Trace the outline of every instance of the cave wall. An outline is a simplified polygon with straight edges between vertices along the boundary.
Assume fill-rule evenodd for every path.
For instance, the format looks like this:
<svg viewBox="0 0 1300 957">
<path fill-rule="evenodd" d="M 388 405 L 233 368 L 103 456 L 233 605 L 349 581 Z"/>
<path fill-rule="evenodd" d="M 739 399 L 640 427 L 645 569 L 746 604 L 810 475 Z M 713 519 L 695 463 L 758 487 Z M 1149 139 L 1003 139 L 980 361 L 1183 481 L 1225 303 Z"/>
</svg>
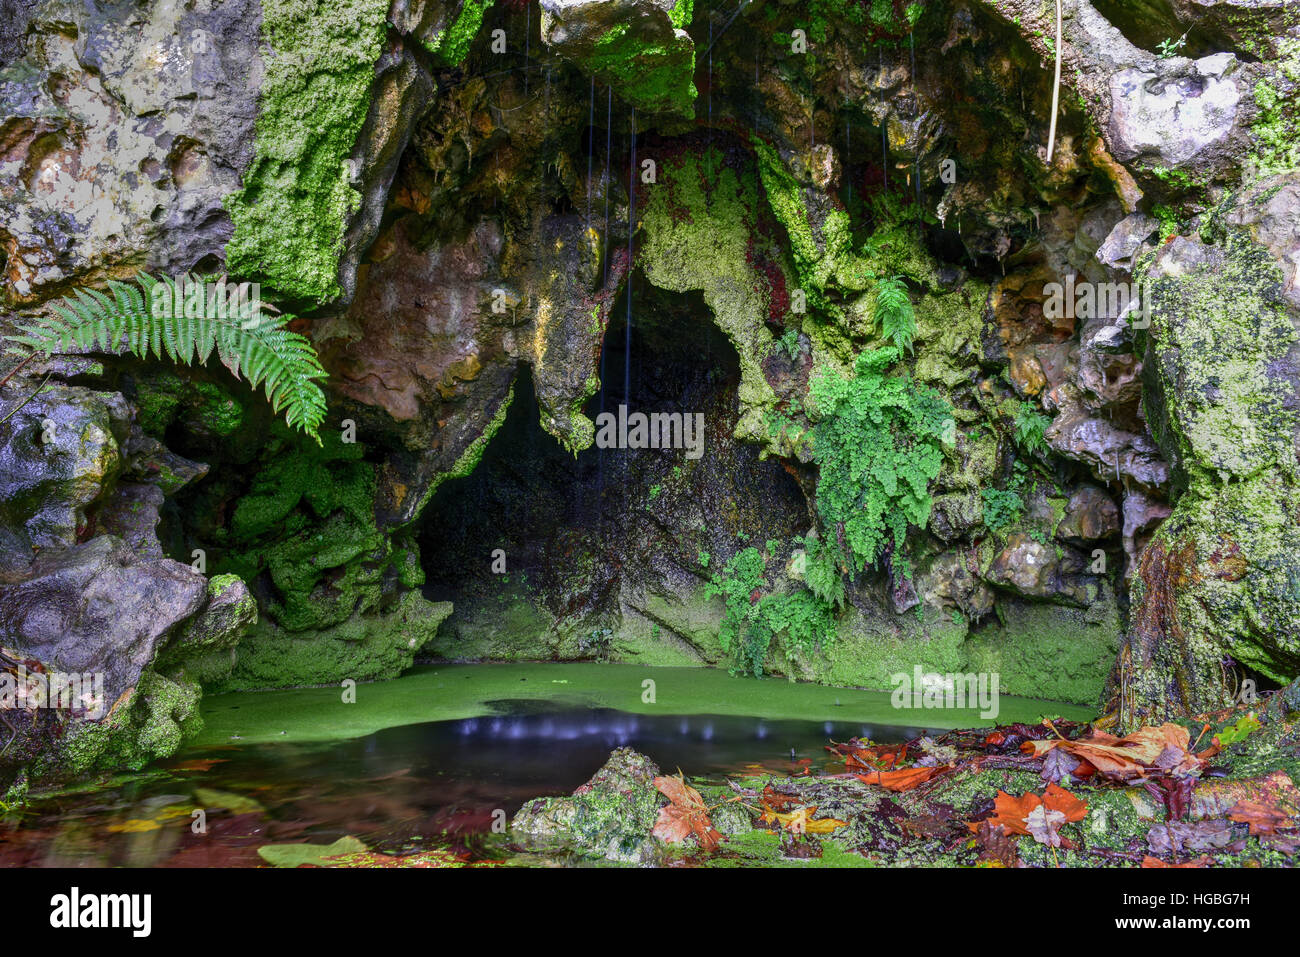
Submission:
<svg viewBox="0 0 1300 957">
<path fill-rule="evenodd" d="M 257 395 L 217 367 L 183 368 L 101 353 L 5 361 L 5 411 L 47 389 L 4 422 L 1 607 L 63 606 L 67 576 L 102 574 L 104 562 L 184 585 L 170 617 L 121 616 L 81 634 L 77 661 L 137 646 L 114 716 L 120 743 L 93 751 L 110 764 L 168 752 L 191 726 L 198 690 L 390 677 L 423 649 L 451 656 L 586 655 L 719 663 L 840 683 L 878 685 L 899 669 L 999 669 L 1006 690 L 1101 704 L 1125 723 L 1224 704 L 1243 672 L 1278 681 L 1296 672 L 1293 526 L 1296 135 L 1300 48 L 1294 7 L 1223 0 L 1161 3 L 1159 20 L 1189 33 L 1174 49 L 1107 4 L 1065 0 L 1062 88 L 1051 156 L 1053 24 L 1034 2 L 766 2 L 730 11 L 682 0 L 543 0 L 539 5 L 478 0 L 79 4 L 15 0 L 0 45 L 0 332 L 11 334 L 71 290 L 147 271 L 221 273 L 253 282 L 320 351 L 330 406 L 320 446 L 282 426 Z M 543 575 L 511 634 L 486 635 L 486 589 L 436 595 L 438 518 L 497 445 L 550 440 L 587 484 L 596 411 L 628 291 L 653 328 L 710 326 L 725 360 L 707 400 L 711 457 L 696 485 L 643 463 L 614 538 L 584 545 L 577 579 Z M 812 398 L 819 376 L 854 377 L 861 355 L 897 350 L 876 388 L 942 403 L 906 521 L 852 574 L 827 507 L 843 489 L 822 484 L 828 415 Z M 1150 327 L 1114 309 L 1079 318 L 1047 309 L 1048 289 L 1068 279 L 1091 283 L 1151 281 Z M 886 334 L 876 319 L 886 285 L 909 302 L 917 325 L 910 346 Z M 62 659 L 24 618 L 4 615 L 4 646 Z M 695 369 L 670 347 L 633 335 L 639 361 Z M 698 503 L 711 497 L 736 503 L 722 519 Z M 581 519 L 548 525 L 584 539 Z M 448 554 L 488 549 L 476 534 Z M 607 627 L 618 641 L 578 646 Z"/>
</svg>

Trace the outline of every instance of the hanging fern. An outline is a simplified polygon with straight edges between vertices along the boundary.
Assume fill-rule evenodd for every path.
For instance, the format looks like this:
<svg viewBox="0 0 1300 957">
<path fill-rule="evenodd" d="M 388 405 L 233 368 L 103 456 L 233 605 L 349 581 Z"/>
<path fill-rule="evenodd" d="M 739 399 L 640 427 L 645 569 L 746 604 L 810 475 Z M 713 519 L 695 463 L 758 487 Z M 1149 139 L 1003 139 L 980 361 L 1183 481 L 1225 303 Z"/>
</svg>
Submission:
<svg viewBox="0 0 1300 957">
<path fill-rule="evenodd" d="M 208 293 L 208 283 L 188 277 L 156 279 L 141 272 L 136 285 L 110 280 L 107 292 L 80 288 L 54 305 L 55 315 L 44 317 L 7 338 L 12 344 L 50 354 L 73 351 L 127 352 L 143 358 L 164 356 L 182 364 L 205 363 L 215 350 L 222 364 L 233 374 L 245 378 L 253 388 L 262 387 L 274 411 L 284 414 L 287 424 L 315 438 L 326 411 L 324 394 L 315 381 L 327 376 L 308 339 L 285 328 L 289 318 L 262 316 L 259 306 L 237 298 L 232 307 Z M 185 295 L 197 288 L 203 295 Z"/>
<path fill-rule="evenodd" d="M 900 355 L 904 350 L 911 351 L 916 329 L 915 312 L 902 277 L 896 275 L 879 279 L 877 283 L 874 316 L 877 327 L 886 338 L 892 339 Z"/>
</svg>

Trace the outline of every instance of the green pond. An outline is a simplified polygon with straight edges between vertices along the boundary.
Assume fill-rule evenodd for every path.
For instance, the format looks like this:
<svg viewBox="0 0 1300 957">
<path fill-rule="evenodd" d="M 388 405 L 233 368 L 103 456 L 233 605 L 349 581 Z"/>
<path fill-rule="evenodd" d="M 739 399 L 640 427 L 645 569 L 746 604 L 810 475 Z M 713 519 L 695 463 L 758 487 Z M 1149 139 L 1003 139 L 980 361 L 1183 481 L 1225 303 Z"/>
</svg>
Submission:
<svg viewBox="0 0 1300 957">
<path fill-rule="evenodd" d="M 493 827 L 533 796 L 568 794 L 589 778 L 616 746 L 644 751 L 665 769 L 707 779 L 765 770 L 777 773 L 835 764 L 825 743 L 857 736 L 893 743 L 930 731 L 992 724 L 971 709 L 894 709 L 889 693 L 732 676 L 718 669 L 582 664 L 445 665 L 418 668 L 397 680 L 354 687 L 226 694 L 203 700 L 204 730 L 173 758 L 141 772 L 37 796 L 0 819 L 0 864 L 26 866 L 262 866 L 258 848 L 277 843 L 329 844 L 351 835 L 372 849 L 398 855 L 442 846 L 499 860 L 510 853 Z M 1044 715 L 1086 720 L 1091 714 L 1076 706 L 1002 696 L 997 722 L 1037 721 Z"/>
</svg>

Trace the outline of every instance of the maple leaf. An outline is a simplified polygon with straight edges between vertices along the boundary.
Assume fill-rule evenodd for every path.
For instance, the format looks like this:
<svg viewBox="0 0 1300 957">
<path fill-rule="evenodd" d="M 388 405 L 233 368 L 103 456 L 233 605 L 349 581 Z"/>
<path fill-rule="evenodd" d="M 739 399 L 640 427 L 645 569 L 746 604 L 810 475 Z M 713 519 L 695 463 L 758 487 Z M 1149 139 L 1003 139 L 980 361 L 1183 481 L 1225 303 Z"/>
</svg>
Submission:
<svg viewBox="0 0 1300 957">
<path fill-rule="evenodd" d="M 1079 768 L 1081 761 L 1062 749 L 1051 749 L 1045 757 L 1041 776 L 1045 782 L 1059 784 L 1072 782 L 1072 773 Z"/>
<path fill-rule="evenodd" d="M 1047 843 L 1032 831 L 1029 821 L 1030 815 L 1040 807 L 1060 815 L 1060 819 L 1047 815 L 1034 819 L 1041 832 L 1048 827 L 1084 820 L 1087 813 L 1087 804 L 1056 784 L 1049 784 L 1043 796 L 1030 792 L 1016 798 L 1000 790 L 995 798 L 995 813 L 991 821 L 1004 827 L 1008 834 L 1032 835 L 1042 843 Z"/>
<path fill-rule="evenodd" d="M 848 826 L 847 822 L 832 818 L 813 819 L 812 815 L 817 811 L 817 806 L 805 806 L 788 813 L 782 813 L 773 811 L 765 812 L 764 821 L 778 821 L 793 835 L 829 833 L 840 827 Z"/>
<path fill-rule="evenodd" d="M 660 809 L 652 834 L 667 843 L 679 843 L 694 834 L 703 850 L 712 852 L 718 845 L 722 836 L 712 825 L 708 815 L 708 809 L 700 793 L 685 783 L 681 774 L 677 776 L 656 776 L 653 785 L 671 802 Z"/>
</svg>

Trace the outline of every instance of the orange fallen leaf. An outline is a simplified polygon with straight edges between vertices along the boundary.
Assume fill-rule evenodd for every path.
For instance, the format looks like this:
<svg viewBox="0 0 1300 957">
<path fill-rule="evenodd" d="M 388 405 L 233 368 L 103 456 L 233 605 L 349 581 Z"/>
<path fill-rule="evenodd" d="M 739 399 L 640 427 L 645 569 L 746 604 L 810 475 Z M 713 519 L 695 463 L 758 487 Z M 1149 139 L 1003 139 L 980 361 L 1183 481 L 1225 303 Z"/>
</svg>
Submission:
<svg viewBox="0 0 1300 957">
<path fill-rule="evenodd" d="M 700 793 L 685 783 L 683 777 L 679 776 L 657 776 L 654 780 L 655 787 L 671 801 L 667 806 L 660 808 L 658 818 L 652 832 L 654 836 L 668 843 L 680 843 L 693 834 L 704 851 L 713 851 L 723 836 L 712 825 L 708 815 L 708 809 Z"/>
<path fill-rule="evenodd" d="M 939 774 L 952 769 L 948 765 L 939 765 L 937 766 L 925 766 L 885 771 L 871 771 L 866 774 L 854 775 L 858 780 L 896 792 L 906 792 L 928 781 Z"/>
<path fill-rule="evenodd" d="M 1182 863 L 1169 863 L 1147 854 L 1142 860 L 1141 867 L 1146 868 L 1203 868 L 1212 862 L 1208 856 L 1203 855 L 1195 859 Z"/>
<path fill-rule="evenodd" d="M 1087 803 L 1052 782 L 1042 796 L 1032 792 L 1016 797 L 999 790 L 995 799 L 995 815 L 989 819 L 993 824 L 1003 826 L 1008 834 L 1031 834 L 1028 824 L 1029 817 L 1038 807 L 1043 807 L 1048 811 L 1058 813 L 1064 817 L 1059 823 L 1071 823 L 1083 820 L 1087 813 Z M 978 831 L 978 825 L 971 824 L 971 831 Z"/>
<path fill-rule="evenodd" d="M 1289 830 L 1296 827 L 1296 823 L 1289 814 L 1277 807 L 1247 799 L 1238 802 L 1228 813 L 1229 819 L 1239 823 L 1249 824 L 1249 833 L 1252 836 L 1271 835 L 1280 830 Z"/>
</svg>

